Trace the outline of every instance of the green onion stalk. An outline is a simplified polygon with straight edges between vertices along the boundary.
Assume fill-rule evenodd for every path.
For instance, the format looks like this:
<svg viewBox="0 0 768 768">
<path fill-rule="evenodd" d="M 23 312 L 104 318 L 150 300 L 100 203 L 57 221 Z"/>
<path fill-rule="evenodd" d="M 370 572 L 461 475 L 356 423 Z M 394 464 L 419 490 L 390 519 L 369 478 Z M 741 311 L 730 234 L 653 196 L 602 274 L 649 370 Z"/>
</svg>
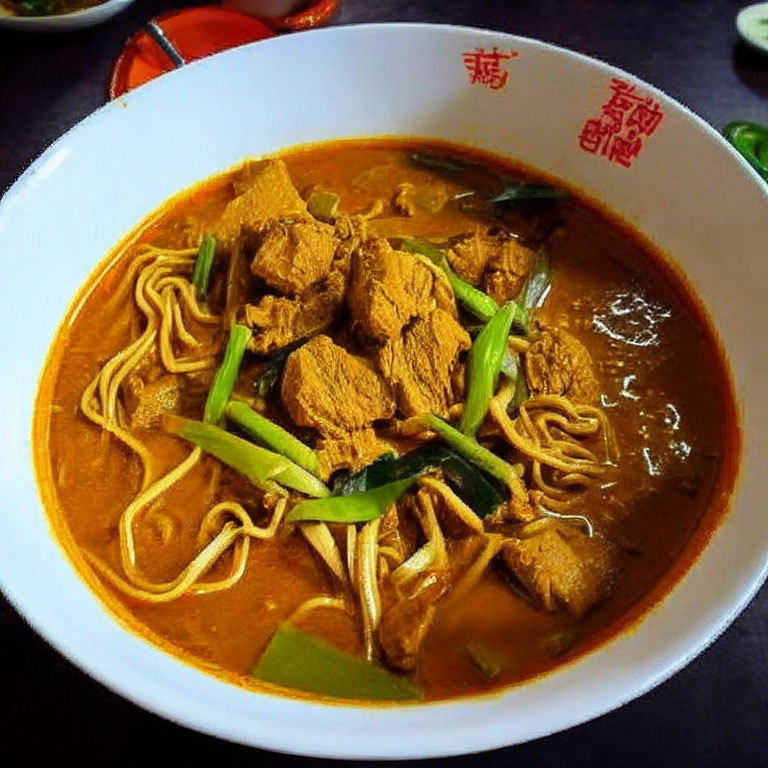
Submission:
<svg viewBox="0 0 768 768">
<path fill-rule="evenodd" d="M 233 324 L 222 361 L 214 376 L 212 384 L 206 401 L 203 420 L 207 423 L 217 424 L 221 421 L 232 392 L 242 361 L 247 345 L 252 335 L 250 328 L 237 324 Z"/>
<path fill-rule="evenodd" d="M 466 372 L 467 392 L 459 428 L 461 432 L 469 436 L 474 436 L 485 418 L 507 348 L 511 324 L 520 310 L 515 302 L 507 302 L 488 322 L 476 338 L 470 350 Z"/>
</svg>

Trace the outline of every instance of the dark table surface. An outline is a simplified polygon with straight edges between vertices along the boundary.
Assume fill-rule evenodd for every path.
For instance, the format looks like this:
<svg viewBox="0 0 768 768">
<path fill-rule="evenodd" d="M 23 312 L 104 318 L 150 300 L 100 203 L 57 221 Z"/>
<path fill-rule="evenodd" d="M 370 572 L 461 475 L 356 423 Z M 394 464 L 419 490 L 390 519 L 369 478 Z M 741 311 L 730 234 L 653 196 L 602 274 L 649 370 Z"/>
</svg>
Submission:
<svg viewBox="0 0 768 768">
<path fill-rule="evenodd" d="M 736 0 L 641 0 L 633 3 L 610 0 L 344 0 L 332 23 L 423 21 L 470 25 L 516 33 L 561 45 L 617 65 L 665 90 L 717 128 L 738 117 L 768 123 L 768 60 L 738 43 L 733 19 L 743 3 Z M 596 766 L 768 766 L 768 587 L 764 587 L 746 610 L 714 645 L 677 675 L 647 695 L 606 716 L 554 736 L 495 752 L 444 761 L 457 765 Z M 165 721 L 130 704 L 84 675 L 33 633 L 18 614 L 0 596 L 0 707 L 0 759 L 24 755 L 24 764 L 38 765 L 45 754 L 101 765 L 143 761 L 156 755 L 192 765 L 214 760 L 225 765 L 300 765 L 308 760 L 254 750 L 216 740 Z M 169 0 L 137 0 L 134 5 L 101 27 L 68 34 L 36 36 L 0 31 L 0 190 L 4 190 L 49 143 L 104 102 L 109 69 L 126 38 L 152 16 L 173 7 L 194 4 Z"/>
</svg>

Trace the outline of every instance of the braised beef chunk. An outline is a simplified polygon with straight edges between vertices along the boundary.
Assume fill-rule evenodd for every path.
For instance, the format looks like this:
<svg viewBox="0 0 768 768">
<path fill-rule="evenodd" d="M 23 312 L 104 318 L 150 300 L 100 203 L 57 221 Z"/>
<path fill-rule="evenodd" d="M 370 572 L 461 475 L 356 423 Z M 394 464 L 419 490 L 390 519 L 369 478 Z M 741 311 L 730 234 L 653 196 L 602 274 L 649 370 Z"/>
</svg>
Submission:
<svg viewBox="0 0 768 768">
<path fill-rule="evenodd" d="M 281 393 L 283 404 L 296 425 L 316 428 L 325 436 L 346 437 L 349 433 L 369 427 L 374 421 L 391 417 L 394 412 L 394 402 L 388 386 L 366 361 L 349 353 L 325 335 L 317 335 L 288 357 L 283 375 Z"/>
<path fill-rule="evenodd" d="M 511 235 L 504 230 L 495 233 L 477 232 L 453 238 L 447 253 L 448 262 L 457 274 L 466 281 L 474 285 L 483 284 L 483 289 L 500 304 L 518 296 L 531 268 L 534 254 L 531 250 L 523 246 Z"/>
<path fill-rule="evenodd" d="M 122 387 L 123 399 L 131 427 L 155 428 L 164 413 L 178 413 L 181 397 L 181 380 L 179 376 L 174 374 L 164 374 L 155 379 L 146 381 L 134 373 L 127 378 Z"/>
<path fill-rule="evenodd" d="M 553 520 L 540 520 L 527 524 L 521 531 L 522 538 L 509 540 L 502 551 L 503 560 L 533 598 L 547 611 L 552 612 L 563 608 L 576 618 L 583 616 L 588 610 L 609 596 L 612 586 L 613 568 L 608 546 L 603 540 L 589 537 L 575 526 Z"/>
<path fill-rule="evenodd" d="M 383 611 L 379 630 L 379 640 L 388 664 L 398 670 L 411 671 L 417 667 L 419 648 L 434 620 L 435 612 L 435 604 L 449 588 L 447 574 L 439 571 L 432 571 L 419 578 L 408 595 L 396 601 Z"/>
<path fill-rule="evenodd" d="M 469 349 L 472 341 L 465 329 L 447 312 L 441 309 L 436 309 L 426 317 L 419 317 L 410 324 L 403 334 L 387 341 L 378 354 L 378 366 L 387 382 L 391 385 L 395 394 L 399 411 L 406 416 L 429 412 L 444 416 L 461 395 L 463 367 L 459 359 L 462 352 Z"/>
<path fill-rule="evenodd" d="M 375 431 L 370 427 L 345 434 L 343 437 L 329 437 L 321 439 L 316 446 L 316 450 L 322 479 L 326 480 L 338 470 L 345 469 L 354 472 L 368 465 L 381 455 L 392 450 L 390 445 L 377 437 Z"/>
<path fill-rule="evenodd" d="M 387 241 L 382 239 L 369 239 L 354 252 L 352 259 L 350 286 L 347 299 L 353 323 L 362 335 L 373 340 L 382 341 L 398 337 L 402 329 L 415 317 L 428 315 L 436 306 L 455 314 L 455 304 L 449 284 L 435 271 L 411 254 L 393 250 Z"/>
<path fill-rule="evenodd" d="M 234 185 L 236 196 L 228 204 L 213 231 L 215 238 L 226 247 L 230 247 L 240 234 L 243 227 L 258 230 L 267 219 L 286 217 L 304 218 L 308 216 L 305 204 L 293 185 L 284 162 L 278 158 L 248 163 L 244 166 Z"/>
<path fill-rule="evenodd" d="M 256 305 L 247 304 L 244 309 L 244 323 L 255 330 L 249 345 L 249 349 L 258 354 L 268 354 L 289 344 L 325 330 L 333 323 L 343 307 L 346 277 L 343 271 L 333 270 L 327 279 L 318 285 L 311 287 L 300 296 L 293 298 L 264 295 Z"/>
<path fill-rule="evenodd" d="M 600 389 L 590 354 L 580 341 L 565 331 L 554 327 L 542 329 L 524 356 L 524 363 L 526 378 L 529 390 L 532 395 L 545 394 L 564 395 L 576 401 L 587 403 L 595 403 L 599 400 Z"/>
<path fill-rule="evenodd" d="M 503 232 L 496 236 L 497 246 L 487 264 L 483 282 L 485 291 L 500 305 L 507 301 L 516 299 L 520 293 L 533 264 L 534 252 L 522 245 L 514 238 Z"/>
<path fill-rule="evenodd" d="M 261 230 L 260 242 L 251 263 L 251 272 L 271 287 L 289 296 L 299 295 L 308 288 L 328 276 L 338 242 L 332 226 L 313 220 L 276 219 L 268 221 Z"/>
<path fill-rule="evenodd" d="M 446 257 L 451 267 L 461 279 L 474 285 L 478 285 L 482 278 L 487 264 L 491 256 L 491 251 L 494 240 L 483 233 L 476 232 L 469 234 L 464 234 L 454 238 L 449 243 L 450 247 L 446 253 Z"/>
</svg>

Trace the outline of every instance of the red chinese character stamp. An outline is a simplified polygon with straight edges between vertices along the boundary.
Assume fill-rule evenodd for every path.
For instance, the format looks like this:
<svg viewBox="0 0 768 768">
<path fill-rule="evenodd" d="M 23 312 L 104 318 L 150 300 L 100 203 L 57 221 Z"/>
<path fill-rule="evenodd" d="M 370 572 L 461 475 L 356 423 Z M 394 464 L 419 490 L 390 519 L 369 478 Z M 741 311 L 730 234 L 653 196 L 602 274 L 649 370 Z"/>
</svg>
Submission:
<svg viewBox="0 0 768 768">
<path fill-rule="evenodd" d="M 502 62 L 517 57 L 519 52 L 513 50 L 508 54 L 499 52 L 495 45 L 490 52 L 481 47 L 477 47 L 474 51 L 462 53 L 463 61 L 469 77 L 470 85 L 480 84 L 497 91 L 506 85 L 509 73 Z"/>
<path fill-rule="evenodd" d="M 602 105 L 600 117 L 586 121 L 579 136 L 580 147 L 587 152 L 603 156 L 625 167 L 630 167 L 634 158 L 638 157 L 643 145 L 643 141 L 654 133 L 662 121 L 663 113 L 658 103 L 651 98 L 636 92 L 635 86 L 616 78 L 612 78 L 610 86 L 612 94 L 608 101 Z"/>
</svg>

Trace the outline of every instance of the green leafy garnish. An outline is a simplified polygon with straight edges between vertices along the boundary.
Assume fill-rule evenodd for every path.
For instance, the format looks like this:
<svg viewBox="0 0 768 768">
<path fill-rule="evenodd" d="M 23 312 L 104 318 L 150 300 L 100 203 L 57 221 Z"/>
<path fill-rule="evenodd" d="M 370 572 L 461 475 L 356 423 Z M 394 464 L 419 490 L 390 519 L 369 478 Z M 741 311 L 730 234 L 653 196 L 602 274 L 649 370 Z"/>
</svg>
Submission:
<svg viewBox="0 0 768 768">
<path fill-rule="evenodd" d="M 398 457 L 391 453 L 385 454 L 366 467 L 349 477 L 339 488 L 337 492 L 343 494 L 368 490 L 384 484 L 408 478 L 415 478 L 432 468 L 440 468 L 446 481 L 460 498 L 481 518 L 495 511 L 504 501 L 502 494 L 488 479 L 486 475 L 455 453 L 444 446 L 436 444 L 427 444 Z"/>
</svg>

